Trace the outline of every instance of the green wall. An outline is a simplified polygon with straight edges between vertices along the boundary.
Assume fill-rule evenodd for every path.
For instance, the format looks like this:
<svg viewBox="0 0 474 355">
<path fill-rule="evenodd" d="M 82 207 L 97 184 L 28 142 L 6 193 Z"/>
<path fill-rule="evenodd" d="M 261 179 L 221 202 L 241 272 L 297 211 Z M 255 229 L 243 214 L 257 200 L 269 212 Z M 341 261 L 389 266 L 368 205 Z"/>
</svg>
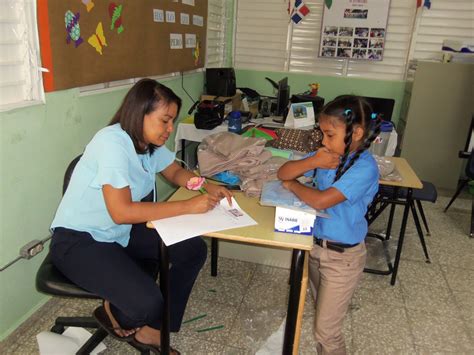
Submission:
<svg viewBox="0 0 474 355">
<path fill-rule="evenodd" d="M 69 162 L 82 151 L 95 132 L 107 125 L 129 87 L 118 90 L 81 96 L 78 89 L 74 89 L 47 94 L 45 104 L 0 113 L 0 265 L 3 266 L 18 256 L 20 247 L 34 239 L 43 239 L 49 236 L 49 227 L 61 196 L 63 174 Z M 22 259 L 0 273 L 0 340 L 4 338 L 46 301 L 47 297 L 36 292 L 34 284 L 36 271 L 45 256 L 45 252 L 29 260 Z M 196 73 L 184 76 L 184 87 L 196 100 L 201 93 L 203 86 L 203 73 Z M 163 81 L 183 99 L 182 118 L 193 103 L 181 88 L 181 78 Z M 160 196 L 167 197 L 173 188 L 163 182 L 158 182 L 158 189 Z M 174 136 L 169 138 L 170 148 L 174 140 Z"/>
<path fill-rule="evenodd" d="M 324 76 L 306 73 L 268 72 L 252 70 L 246 70 L 238 69 L 236 73 L 237 87 L 248 87 L 257 90 L 260 94 L 269 95 L 273 95 L 271 84 L 264 77 L 268 77 L 277 82 L 277 81 L 287 76 L 290 87 L 291 94 L 304 92 L 309 89 L 308 84 L 316 82 L 320 84 L 318 95 L 324 98 L 326 103 L 339 95 L 346 94 L 353 94 L 372 97 L 389 98 L 395 99 L 395 105 L 392 120 L 396 123 L 398 120 L 401 106 L 404 95 L 405 81 L 393 81 L 375 80 L 352 78 Z"/>
</svg>

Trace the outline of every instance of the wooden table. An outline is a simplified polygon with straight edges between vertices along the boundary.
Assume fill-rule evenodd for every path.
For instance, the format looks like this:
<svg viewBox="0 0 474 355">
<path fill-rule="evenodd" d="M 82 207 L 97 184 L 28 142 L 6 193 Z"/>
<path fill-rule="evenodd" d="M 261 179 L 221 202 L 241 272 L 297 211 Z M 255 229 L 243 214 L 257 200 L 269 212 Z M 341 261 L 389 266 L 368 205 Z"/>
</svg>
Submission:
<svg viewBox="0 0 474 355">
<path fill-rule="evenodd" d="M 402 178 L 401 181 L 395 181 L 379 180 L 380 186 L 389 186 L 394 188 L 392 197 L 382 196 L 378 195 L 374 200 L 368 211 L 368 221 L 369 225 L 384 211 L 386 207 L 390 206 L 390 213 L 385 236 L 381 237 L 378 235 L 370 234 L 367 236 L 375 236 L 384 243 L 385 253 L 387 260 L 388 270 L 384 271 L 366 268 L 366 272 L 385 275 L 392 275 L 390 283 L 394 285 L 396 280 L 405 234 L 408 215 L 411 208 L 422 246 L 428 263 L 430 262 L 426 246 L 414 206 L 412 197 L 413 189 L 420 189 L 424 186 L 413 170 L 404 158 L 396 157 L 385 157 L 394 163 L 396 169 Z M 392 265 L 386 244 L 390 238 L 396 205 L 403 205 L 404 209 L 394 264 Z M 400 187 L 407 189 L 406 198 L 400 197 L 399 192 Z M 381 207 L 374 207 L 380 202 Z"/>
<path fill-rule="evenodd" d="M 306 292 L 308 279 L 308 253 L 314 244 L 312 236 L 306 236 L 275 232 L 274 225 L 275 207 L 262 206 L 258 203 L 258 199 L 246 197 L 243 193 L 234 193 L 235 198 L 242 209 L 246 211 L 258 224 L 253 226 L 233 229 L 205 234 L 204 236 L 211 237 L 213 242 L 212 251 L 217 260 L 217 239 L 234 241 L 261 246 L 277 247 L 292 250 L 292 259 L 290 277 L 290 287 L 283 347 L 283 354 L 297 354 Z M 169 297 L 168 292 L 169 284 L 168 275 L 169 260 L 166 246 L 162 243 L 161 248 L 161 259 L 160 282 L 165 304 L 165 311 L 162 327 L 162 349 L 164 354 L 169 346 Z M 169 201 L 183 200 L 194 196 L 198 193 L 180 187 L 171 197 Z M 217 268 L 217 264 L 212 267 Z M 212 272 L 217 273 L 217 269 Z"/>
</svg>

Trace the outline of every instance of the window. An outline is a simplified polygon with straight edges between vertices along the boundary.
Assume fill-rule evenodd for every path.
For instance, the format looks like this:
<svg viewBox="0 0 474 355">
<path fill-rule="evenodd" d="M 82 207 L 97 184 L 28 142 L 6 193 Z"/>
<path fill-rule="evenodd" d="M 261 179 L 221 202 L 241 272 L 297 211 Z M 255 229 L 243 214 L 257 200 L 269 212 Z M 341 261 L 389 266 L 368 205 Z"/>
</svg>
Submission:
<svg viewBox="0 0 474 355">
<path fill-rule="evenodd" d="M 237 5 L 234 63 L 235 67 L 263 70 L 270 70 L 279 71 L 286 70 L 287 62 L 288 23 L 289 17 L 287 10 L 287 2 L 279 0 L 238 0 Z"/>
<path fill-rule="evenodd" d="M 226 37 L 228 18 L 228 11 L 229 13 L 231 3 L 226 0 L 208 0 L 208 10 L 207 33 L 206 67 L 223 67 L 226 63 Z"/>
<path fill-rule="evenodd" d="M 239 0 L 236 15 L 235 52 L 235 64 L 237 68 L 311 73 L 325 75 L 394 80 L 404 80 L 408 61 L 410 56 L 420 59 L 439 59 L 441 55 L 441 46 L 443 39 L 471 40 L 474 36 L 474 11 L 471 0 L 434 0 L 430 10 L 422 8 L 416 9 L 416 0 L 391 0 L 390 5 L 383 61 L 361 61 L 345 59 L 327 59 L 318 57 L 324 0 L 305 0 L 305 4 L 310 8 L 310 12 L 297 26 L 289 21 L 289 15 L 286 7 L 288 3 L 277 0 L 264 0 L 254 4 L 252 0 Z"/>
<path fill-rule="evenodd" d="M 32 0 L 11 0 L 9 1 L 1 1 L 0 6 L 0 109 L 5 110 L 16 107 L 34 103 L 44 100 L 44 94 L 40 66 L 39 44 L 37 31 L 36 18 L 36 1 Z"/>
<path fill-rule="evenodd" d="M 474 5 L 473 0 L 437 0 L 431 2 L 431 9 L 420 9 L 417 19 L 412 51 L 412 58 L 417 59 L 441 59 L 441 54 L 440 49 L 444 40 L 469 41 L 472 43 L 474 36 Z"/>
</svg>

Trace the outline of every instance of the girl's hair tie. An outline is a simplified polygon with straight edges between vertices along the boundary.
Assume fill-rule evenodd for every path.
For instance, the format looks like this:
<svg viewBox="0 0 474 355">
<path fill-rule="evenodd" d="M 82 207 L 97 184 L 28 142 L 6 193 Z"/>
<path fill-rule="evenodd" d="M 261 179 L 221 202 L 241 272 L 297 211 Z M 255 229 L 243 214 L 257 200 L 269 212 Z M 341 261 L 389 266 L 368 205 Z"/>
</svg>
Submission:
<svg viewBox="0 0 474 355">
<path fill-rule="evenodd" d="M 379 116 L 379 114 L 377 113 L 372 113 L 371 116 L 371 120 L 377 120 Z"/>
<path fill-rule="evenodd" d="M 352 113 L 351 109 L 346 109 L 344 112 L 345 115 L 347 116 L 351 114 Z"/>
</svg>

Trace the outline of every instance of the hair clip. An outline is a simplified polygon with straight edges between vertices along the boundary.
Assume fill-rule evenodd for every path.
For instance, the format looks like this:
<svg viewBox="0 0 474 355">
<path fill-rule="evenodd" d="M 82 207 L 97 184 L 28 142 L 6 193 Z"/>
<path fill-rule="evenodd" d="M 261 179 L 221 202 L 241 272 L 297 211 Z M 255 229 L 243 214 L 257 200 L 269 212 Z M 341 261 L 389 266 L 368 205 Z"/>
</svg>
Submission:
<svg viewBox="0 0 474 355">
<path fill-rule="evenodd" d="M 371 120 L 377 120 L 378 118 L 378 113 L 372 113 L 371 116 Z"/>
<path fill-rule="evenodd" d="M 347 116 L 352 113 L 352 110 L 350 109 L 346 109 L 344 112 L 345 115 Z"/>
</svg>

